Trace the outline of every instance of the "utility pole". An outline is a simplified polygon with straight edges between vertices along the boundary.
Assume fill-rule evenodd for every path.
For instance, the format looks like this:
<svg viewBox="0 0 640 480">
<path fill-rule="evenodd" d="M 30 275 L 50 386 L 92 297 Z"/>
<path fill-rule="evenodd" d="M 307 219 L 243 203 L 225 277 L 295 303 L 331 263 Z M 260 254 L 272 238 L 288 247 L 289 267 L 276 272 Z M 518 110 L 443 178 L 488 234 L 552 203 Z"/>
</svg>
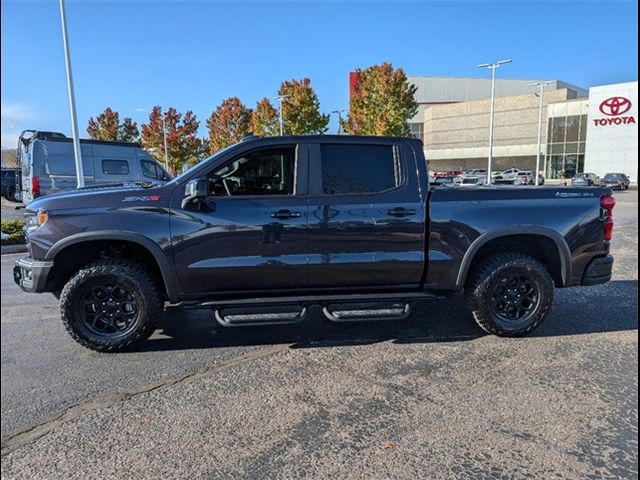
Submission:
<svg viewBox="0 0 640 480">
<path fill-rule="evenodd" d="M 493 149 L 494 112 L 495 110 L 495 90 L 496 70 L 501 66 L 512 62 L 512 59 L 507 59 L 496 62 L 492 64 L 488 63 L 477 65 L 478 68 L 487 68 L 492 71 L 491 92 L 490 122 L 489 129 L 489 148 L 488 159 L 487 174 L 488 184 L 492 184 L 492 171 Z"/>
<path fill-rule="evenodd" d="M 84 176 L 82 159 L 81 148 L 78 130 L 73 81 L 72 76 L 66 20 L 66 16 L 64 0 L 59 0 L 62 28 L 66 70 L 68 91 L 72 129 L 72 133 L 74 153 L 76 169 L 77 185 L 78 188 L 84 187 Z"/>
<path fill-rule="evenodd" d="M 541 143 L 542 129 L 543 113 L 543 109 L 544 87 L 554 82 L 550 81 L 544 82 L 539 82 L 528 84 L 528 86 L 532 86 L 539 87 L 539 113 L 538 124 L 537 143 L 536 162 L 535 181 L 535 185 L 539 187 L 539 177 L 541 154 Z"/>
</svg>

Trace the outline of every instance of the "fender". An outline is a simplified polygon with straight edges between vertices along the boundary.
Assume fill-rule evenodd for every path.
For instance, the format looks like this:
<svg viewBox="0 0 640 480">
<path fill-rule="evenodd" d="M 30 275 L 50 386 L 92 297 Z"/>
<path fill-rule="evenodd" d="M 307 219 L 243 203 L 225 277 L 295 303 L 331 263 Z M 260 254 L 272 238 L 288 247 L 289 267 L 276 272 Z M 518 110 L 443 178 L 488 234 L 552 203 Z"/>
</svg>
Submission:
<svg viewBox="0 0 640 480">
<path fill-rule="evenodd" d="M 170 303 L 176 303 L 179 297 L 173 275 L 171 266 L 165 254 L 157 243 L 147 237 L 134 232 L 130 232 L 117 230 L 107 230 L 103 231 L 78 233 L 64 238 L 55 243 L 49 250 L 45 256 L 45 260 L 54 260 L 55 256 L 65 248 L 71 245 L 88 241 L 101 240 L 123 240 L 138 244 L 150 252 L 159 266 Z"/>
<path fill-rule="evenodd" d="M 571 258 L 571 252 L 567 243 L 563 236 L 551 229 L 546 227 L 534 225 L 528 225 L 524 226 L 514 226 L 497 230 L 492 230 L 481 235 L 472 243 L 464 256 L 459 269 L 456 283 L 456 287 L 462 289 L 473 260 L 480 248 L 488 242 L 503 237 L 518 235 L 533 235 L 546 237 L 553 241 L 556 246 L 559 256 L 561 264 L 560 270 L 561 274 L 562 286 L 566 285 L 571 277 L 571 271 L 572 267 Z"/>
</svg>

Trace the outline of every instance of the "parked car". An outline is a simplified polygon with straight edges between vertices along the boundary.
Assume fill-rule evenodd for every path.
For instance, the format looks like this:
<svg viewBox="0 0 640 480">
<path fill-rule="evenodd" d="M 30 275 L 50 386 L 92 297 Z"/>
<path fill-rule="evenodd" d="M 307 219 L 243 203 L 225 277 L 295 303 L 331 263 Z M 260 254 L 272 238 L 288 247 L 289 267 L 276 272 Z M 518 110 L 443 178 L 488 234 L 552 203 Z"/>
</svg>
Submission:
<svg viewBox="0 0 640 480">
<path fill-rule="evenodd" d="M 76 171 L 72 139 L 60 133 L 25 130 L 19 137 L 17 152 L 18 163 L 21 167 L 22 199 L 26 205 L 39 196 L 75 189 L 77 185 Z M 142 181 L 158 183 L 164 183 L 171 178 L 161 165 L 137 144 L 118 142 L 84 140 L 80 140 L 85 186 L 105 184 L 138 182 Z"/>
<path fill-rule="evenodd" d="M 20 181 L 21 183 L 20 170 L 16 168 L 2 168 L 1 173 L 1 194 L 10 201 L 19 202 L 22 200 Z"/>
<path fill-rule="evenodd" d="M 624 190 L 628 189 L 630 184 L 630 180 L 625 174 L 621 173 L 607 173 L 602 180 L 603 185 L 611 188 L 620 190 Z"/>
<path fill-rule="evenodd" d="M 448 175 L 446 176 L 443 175 L 439 176 L 434 176 L 431 180 L 431 185 L 436 185 L 452 186 L 455 184 L 457 176 Z"/>
<path fill-rule="evenodd" d="M 456 177 L 454 183 L 458 186 L 480 185 L 487 184 L 487 176 L 478 174 L 467 174 Z"/>
<path fill-rule="evenodd" d="M 482 175 L 486 176 L 487 170 L 485 169 L 470 169 L 465 172 L 466 175 Z"/>
<path fill-rule="evenodd" d="M 464 292 L 470 315 L 487 332 L 508 337 L 528 334 L 541 324 L 552 307 L 554 287 L 589 286 L 610 280 L 613 260 L 609 253 L 615 203 L 609 188 L 592 189 L 551 188 L 522 190 L 496 187 L 462 188 L 430 187 L 421 141 L 412 138 L 323 135 L 250 138 L 218 153 L 164 185 L 83 189 L 35 199 L 26 209 L 29 254 L 16 262 L 13 279 L 26 292 L 51 292 L 60 297 L 61 318 L 72 337 L 86 347 L 102 351 L 124 350 L 150 336 L 166 301 L 209 310 L 220 324 L 229 327 L 302 322 L 311 306 L 316 305 L 333 322 L 406 319 L 414 301 L 461 302 L 444 298 L 456 292 Z M 227 175 L 245 179 L 268 177 L 281 179 L 276 189 L 244 181 L 236 192 L 224 187 Z"/>
<path fill-rule="evenodd" d="M 580 173 L 571 179 L 571 186 L 592 186 L 600 184 L 600 178 L 596 174 L 592 173 Z"/>
</svg>

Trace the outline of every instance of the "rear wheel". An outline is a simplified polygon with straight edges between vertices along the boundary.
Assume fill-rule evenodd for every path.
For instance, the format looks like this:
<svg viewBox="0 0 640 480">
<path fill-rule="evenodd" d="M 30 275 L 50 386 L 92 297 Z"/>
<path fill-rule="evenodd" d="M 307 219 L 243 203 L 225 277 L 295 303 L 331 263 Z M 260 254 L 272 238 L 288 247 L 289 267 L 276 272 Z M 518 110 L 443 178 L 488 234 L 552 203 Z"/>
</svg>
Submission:
<svg viewBox="0 0 640 480">
<path fill-rule="evenodd" d="M 65 286 L 60 295 L 60 305 L 62 321 L 70 334 L 77 342 L 86 347 L 98 351 L 111 352 L 125 350 L 148 338 L 153 331 L 153 323 L 162 316 L 163 304 L 161 292 L 157 282 L 142 265 L 127 259 L 108 259 L 95 262 L 83 268 L 74 275 Z"/>
<path fill-rule="evenodd" d="M 552 305 L 554 289 L 553 280 L 545 267 L 538 261 L 526 255 L 517 253 L 503 253 L 492 256 L 480 265 L 472 274 L 466 293 L 467 304 L 477 324 L 486 332 L 501 336 L 522 336 L 531 332 L 542 323 Z"/>
</svg>

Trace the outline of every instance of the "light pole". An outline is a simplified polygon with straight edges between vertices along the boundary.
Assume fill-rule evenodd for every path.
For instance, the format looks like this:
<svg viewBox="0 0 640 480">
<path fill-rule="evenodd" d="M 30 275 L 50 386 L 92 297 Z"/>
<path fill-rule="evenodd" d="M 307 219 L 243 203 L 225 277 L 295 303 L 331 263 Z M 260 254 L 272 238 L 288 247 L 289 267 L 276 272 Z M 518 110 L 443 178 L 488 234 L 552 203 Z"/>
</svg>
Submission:
<svg viewBox="0 0 640 480">
<path fill-rule="evenodd" d="M 162 115 L 163 138 L 164 146 L 164 165 L 165 169 L 168 173 L 169 170 L 168 165 L 168 160 L 167 139 L 167 135 L 165 119 L 165 115 Z"/>
<path fill-rule="evenodd" d="M 489 139 L 489 151 L 488 156 L 487 179 L 488 184 L 492 184 L 492 171 L 493 149 L 493 135 L 494 121 L 495 99 L 495 88 L 496 70 L 501 66 L 512 62 L 512 59 L 507 59 L 496 62 L 492 64 L 488 63 L 476 65 L 479 68 L 489 68 L 492 72 L 490 116 Z"/>
<path fill-rule="evenodd" d="M 540 166 L 541 146 L 542 125 L 543 115 L 543 109 L 544 87 L 552 83 L 552 81 L 547 81 L 545 82 L 539 82 L 528 84 L 528 86 L 532 86 L 539 87 L 540 90 L 539 95 L 539 115 L 538 122 L 537 145 L 536 162 L 535 181 L 535 185 L 539 187 L 539 176 Z"/>
<path fill-rule="evenodd" d="M 84 178 L 81 148 L 78 130 L 73 81 L 72 76 L 68 37 L 66 23 L 66 16 L 64 0 L 59 0 L 60 8 L 62 28 L 66 70 L 68 91 L 72 128 L 73 145 L 76 169 L 77 183 L 78 188 L 84 187 Z"/>
<path fill-rule="evenodd" d="M 280 136 L 283 136 L 284 128 L 283 111 L 282 106 L 283 100 L 289 97 L 288 95 L 279 95 L 275 97 L 272 98 L 279 102 L 279 118 L 280 132 Z"/>
<path fill-rule="evenodd" d="M 348 110 L 344 109 L 340 109 L 342 110 L 335 110 L 331 112 L 333 114 L 337 114 L 338 118 L 338 126 L 337 133 L 338 135 L 342 134 L 342 113 L 346 112 Z"/>
</svg>

